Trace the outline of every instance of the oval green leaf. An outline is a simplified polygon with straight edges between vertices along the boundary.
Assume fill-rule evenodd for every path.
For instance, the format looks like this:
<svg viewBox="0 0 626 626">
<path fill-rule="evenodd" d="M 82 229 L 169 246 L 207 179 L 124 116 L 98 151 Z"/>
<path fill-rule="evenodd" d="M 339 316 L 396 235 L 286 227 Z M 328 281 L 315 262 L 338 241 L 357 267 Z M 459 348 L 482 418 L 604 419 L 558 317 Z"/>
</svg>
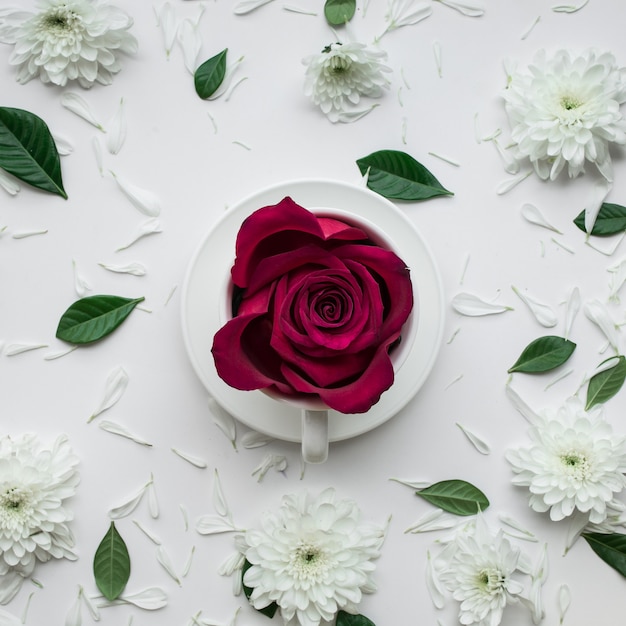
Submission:
<svg viewBox="0 0 626 626">
<path fill-rule="evenodd" d="M 95 295 L 80 299 L 71 305 L 62 316 L 57 327 L 56 338 L 75 344 L 85 344 L 97 341 L 114 331 L 128 316 L 139 302 L 144 301 L 143 297 L 132 299 L 109 295 Z"/>
<path fill-rule="evenodd" d="M 624 576 L 626 576 L 626 535 L 618 533 L 611 534 L 597 533 L 583 533 L 582 535 L 593 550 L 600 558 Z"/>
<path fill-rule="evenodd" d="M 617 362 L 614 366 L 595 375 L 590 379 L 588 384 L 585 411 L 597 404 L 604 403 L 617 394 L 623 385 L 626 378 L 626 358 L 620 354 Z"/>
<path fill-rule="evenodd" d="M 200 98 L 206 99 L 213 95 L 223 81 L 226 70 L 226 62 L 227 48 L 200 65 L 194 73 L 194 81 L 196 92 Z"/>
<path fill-rule="evenodd" d="M 626 207 L 617 204 L 607 203 L 603 203 L 599 211 L 590 235 L 601 236 L 608 236 L 626 231 Z M 585 233 L 585 209 L 574 219 L 574 224 Z"/>
<path fill-rule="evenodd" d="M 468 482 L 461 480 L 448 480 L 436 483 L 424 489 L 417 491 L 416 494 L 438 507 L 446 511 L 456 515 L 465 516 L 473 515 L 485 510 L 489 505 L 489 501 L 483 492 Z"/>
<path fill-rule="evenodd" d="M 508 369 L 509 373 L 517 372 L 534 373 L 539 373 L 551 370 L 561 365 L 568 360 L 575 348 L 576 344 L 567 339 L 555 336 L 545 336 L 532 341 L 523 351 L 512 367 Z"/>
<path fill-rule="evenodd" d="M 0 107 L 0 167 L 22 181 L 42 190 L 59 195 L 66 199 L 67 195 L 63 187 L 59 154 L 55 143 L 45 122 L 33 113 L 17 108 Z"/>
<path fill-rule="evenodd" d="M 324 12 L 327 22 L 332 25 L 341 25 L 350 21 L 355 14 L 356 6 L 356 0 L 326 0 L 324 7 Z"/>
<path fill-rule="evenodd" d="M 243 578 L 246 571 L 252 566 L 250 562 L 246 559 L 243 566 L 241 575 L 242 579 L 242 585 L 246 598 L 249 599 L 253 591 L 253 588 L 246 586 L 243 582 Z M 274 616 L 278 608 L 277 602 L 273 602 L 265 607 L 261 609 L 257 609 L 257 611 L 270 618 Z"/>
<path fill-rule="evenodd" d="M 116 528 L 114 522 L 111 522 L 109 529 L 103 538 L 96 551 L 93 564 L 93 570 L 96 584 L 98 588 L 109 601 L 115 600 L 123 591 L 130 577 L 130 559 L 126 544 Z"/>
<path fill-rule="evenodd" d="M 365 616 L 357 614 L 358 615 L 349 614 L 342 610 L 337 613 L 336 626 L 375 626 L 373 622 Z"/>
<path fill-rule="evenodd" d="M 362 175 L 368 174 L 367 187 L 387 198 L 411 201 L 419 201 L 442 195 L 453 195 L 453 193 L 445 189 L 433 175 L 430 171 L 412 157 L 404 152 L 391 150 L 381 150 L 356 161 Z"/>
</svg>

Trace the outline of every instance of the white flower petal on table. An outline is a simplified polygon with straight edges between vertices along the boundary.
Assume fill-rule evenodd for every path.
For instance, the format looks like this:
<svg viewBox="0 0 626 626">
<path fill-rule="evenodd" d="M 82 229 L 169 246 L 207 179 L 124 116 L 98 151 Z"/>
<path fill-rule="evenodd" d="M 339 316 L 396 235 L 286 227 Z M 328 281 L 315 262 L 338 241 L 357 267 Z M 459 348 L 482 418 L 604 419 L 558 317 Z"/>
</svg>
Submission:
<svg viewBox="0 0 626 626">
<path fill-rule="evenodd" d="M 274 0 L 243 0 L 235 5 L 233 9 L 234 14 L 239 15 L 243 15 L 251 12 L 264 5 L 269 3 Z"/>
<path fill-rule="evenodd" d="M 463 292 L 456 295 L 452 300 L 452 306 L 456 312 L 466 316 L 481 316 L 494 314 L 498 314 L 513 310 L 510 306 L 491 303 L 484 300 L 473 294 Z"/>
<path fill-rule="evenodd" d="M 35 236 L 44 235 L 48 233 L 48 229 L 39 229 L 41 230 L 23 231 L 15 232 L 12 236 L 12 238 L 17 240 L 29 238 Z"/>
<path fill-rule="evenodd" d="M 471 0 L 437 0 L 438 2 L 456 10 L 467 16 L 474 17 L 481 17 L 485 12 L 485 8 L 482 2 Z"/>
<path fill-rule="evenodd" d="M 626 260 L 622 260 L 621 262 L 611 267 L 607 268 L 607 270 L 610 274 L 609 288 L 610 292 L 608 298 L 609 301 L 619 303 L 619 292 L 626 281 Z"/>
<path fill-rule="evenodd" d="M 21 618 L 21 624 L 27 624 L 28 614 L 32 599 L 35 593 L 33 590 L 28 596 L 24 607 L 22 611 Z M 0 615 L 0 625 L 2 624 Z"/>
<path fill-rule="evenodd" d="M 143 238 L 150 235 L 162 232 L 161 222 L 156 218 L 152 218 L 145 221 L 139 225 L 131 239 L 125 244 L 117 248 L 116 251 L 121 251 L 126 249 L 133 245 L 138 241 Z"/>
<path fill-rule="evenodd" d="M 167 553 L 161 544 L 157 549 L 156 553 L 158 561 L 171 578 L 180 586 L 182 586 L 181 580 L 175 570 L 168 553 Z"/>
<path fill-rule="evenodd" d="M 428 487 L 433 483 L 431 481 L 413 480 L 408 480 L 396 478 L 392 478 L 388 479 L 399 483 L 412 489 L 419 490 Z"/>
<path fill-rule="evenodd" d="M 97 407 L 92 413 L 88 420 L 88 424 L 96 417 L 116 404 L 120 400 L 128 385 L 129 379 L 128 375 L 122 366 L 117 366 L 111 371 L 107 377 L 103 398 Z"/>
<path fill-rule="evenodd" d="M 101 142 L 98 136 L 94 136 L 92 139 L 92 147 L 96 161 L 96 164 L 101 177 L 104 176 L 103 163 L 103 151 Z"/>
<path fill-rule="evenodd" d="M 568 339 L 575 319 L 581 307 L 581 302 L 580 291 L 578 287 L 574 287 L 569 295 L 566 306 L 565 323 L 564 338 Z"/>
<path fill-rule="evenodd" d="M 110 172 L 119 187 L 124 194 L 137 209 L 142 213 L 153 218 L 159 216 L 161 211 L 161 206 L 159 198 L 154 192 L 147 190 L 132 183 L 112 172 Z"/>
<path fill-rule="evenodd" d="M 4 356 L 16 356 L 28 352 L 48 347 L 48 344 L 35 344 L 13 343 L 14 344 L 9 344 L 4 347 Z"/>
<path fill-rule="evenodd" d="M 79 345 L 75 345 L 63 350 L 46 354 L 43 358 L 48 361 L 49 360 L 55 360 L 71 353 L 77 349 Z"/>
<path fill-rule="evenodd" d="M 59 156 L 65 156 L 69 155 L 73 152 L 74 148 L 71 142 L 66 138 L 62 136 L 55 133 L 51 133 L 53 137 Z"/>
<path fill-rule="evenodd" d="M 148 447 L 152 447 L 152 444 L 148 442 L 144 439 L 134 434 L 123 426 L 114 422 L 107 420 L 103 420 L 98 423 L 100 428 L 105 431 L 128 439 L 134 442 Z"/>
<path fill-rule="evenodd" d="M 502 147 L 496 138 L 492 138 L 491 142 L 494 146 L 503 162 L 504 166 L 504 170 L 509 174 L 514 175 L 518 173 L 520 168 L 518 160 L 508 151 Z"/>
<path fill-rule="evenodd" d="M 100 621 L 100 612 L 98 608 L 84 591 L 83 587 L 80 586 L 81 593 L 81 597 L 91 616 L 94 621 Z"/>
<path fill-rule="evenodd" d="M 597 325 L 604 334 L 612 347 L 619 353 L 619 340 L 618 329 L 615 323 L 612 319 L 605 305 L 595 298 L 584 303 L 583 310 L 588 319 Z"/>
<path fill-rule="evenodd" d="M 283 10 L 284 10 L 305 15 L 313 16 L 317 16 L 317 12 L 312 11 L 293 5 L 283 4 Z"/>
<path fill-rule="evenodd" d="M 264 446 L 271 442 L 275 440 L 275 438 L 260 432 L 252 430 L 250 430 L 243 434 L 240 440 L 243 448 L 247 449 L 251 449 Z"/>
<path fill-rule="evenodd" d="M 182 578 L 186 577 L 189 574 L 193 560 L 193 559 L 195 552 L 195 546 L 192 546 L 190 552 L 190 553 L 184 566 L 181 575 Z"/>
<path fill-rule="evenodd" d="M 172 447 L 171 451 L 184 460 L 198 468 L 203 469 L 207 469 L 207 462 L 203 459 L 199 457 L 184 452 Z"/>
<path fill-rule="evenodd" d="M 73 602 L 71 607 L 66 615 L 65 622 L 65 626 L 82 626 L 82 611 L 81 613 L 82 605 L 81 597 L 82 595 L 82 590 L 79 586 L 77 596 Z M 2 624 L 1 620 L 0 624 Z"/>
<path fill-rule="evenodd" d="M 157 14 L 157 20 L 162 32 L 166 57 L 169 59 L 174 43 L 176 40 L 178 26 L 174 9 L 170 2 L 165 2 Z"/>
<path fill-rule="evenodd" d="M 10 195 L 15 196 L 19 192 L 21 188 L 17 178 L 11 175 L 7 172 L 0 168 L 0 186 Z"/>
<path fill-rule="evenodd" d="M 430 3 L 422 0 L 390 0 L 385 18 L 388 25 L 385 32 L 408 25 L 414 25 L 432 15 L 432 7 Z"/>
<path fill-rule="evenodd" d="M 589 516 L 587 513 L 583 513 L 576 509 L 573 514 L 568 517 L 565 521 L 566 530 L 564 551 L 563 554 L 566 555 L 574 544 L 582 534 L 589 522 Z"/>
<path fill-rule="evenodd" d="M 150 587 L 133 594 L 122 594 L 118 599 L 123 603 L 129 604 L 145 610 L 158 610 L 167 606 L 167 595 L 164 590 L 158 587 Z"/>
<path fill-rule="evenodd" d="M 182 50 L 184 62 L 186 68 L 190 74 L 194 75 L 198 65 L 198 60 L 203 44 L 202 38 L 199 27 L 199 18 L 195 20 L 185 18 L 181 23 L 178 29 L 177 38 L 179 44 Z"/>
<path fill-rule="evenodd" d="M 508 534 L 516 537 L 522 539 L 533 542 L 537 542 L 538 541 L 535 535 L 530 531 L 521 525 L 518 521 L 511 517 L 503 514 L 500 514 L 498 517 L 502 524 L 511 528 L 518 532 L 514 536 L 510 531 L 504 530 Z"/>
<path fill-rule="evenodd" d="M 437 572 L 433 564 L 430 551 L 427 551 L 426 576 L 426 586 L 434 606 L 438 609 L 444 609 L 446 596 L 444 592 L 445 590 L 440 580 Z"/>
<path fill-rule="evenodd" d="M 253 476 L 257 475 L 257 482 L 261 482 L 265 475 L 270 469 L 275 468 L 277 472 L 282 472 L 286 470 L 287 466 L 287 458 L 283 455 L 277 455 L 270 453 L 268 453 L 257 467 L 253 471 L 251 475 Z"/>
<path fill-rule="evenodd" d="M 199 517 L 196 523 L 195 528 L 198 533 L 202 535 L 209 535 L 239 531 L 242 529 L 237 528 L 233 523 L 224 517 L 212 515 L 204 515 Z"/>
<path fill-rule="evenodd" d="M 151 474 L 151 478 L 147 486 L 146 490 L 148 498 L 149 510 L 152 518 L 154 519 L 158 518 L 159 514 L 159 509 L 155 486 L 153 477 Z"/>
<path fill-rule="evenodd" d="M 556 326 L 558 322 L 557 316 L 552 308 L 529 295 L 523 293 L 514 286 L 512 286 L 512 289 L 517 296 L 525 303 L 535 318 L 542 326 L 549 328 Z"/>
<path fill-rule="evenodd" d="M 64 92 L 61 98 L 61 102 L 62 106 L 97 128 L 102 132 L 106 132 L 104 127 L 96 115 L 92 108 L 84 98 L 78 94 L 73 92 Z"/>
<path fill-rule="evenodd" d="M 107 125 L 108 131 L 106 140 L 108 151 L 112 154 L 118 154 L 125 142 L 127 133 L 127 125 L 123 98 L 121 98 L 116 112 Z"/>
<path fill-rule="evenodd" d="M 535 412 L 508 383 L 505 387 L 505 391 L 507 396 L 514 406 L 523 417 L 532 424 L 535 423 L 539 416 L 536 411 Z"/>
<path fill-rule="evenodd" d="M 562 584 L 559 586 L 558 595 L 559 617 L 559 624 L 563 624 L 564 619 L 567 612 L 570 606 L 571 602 L 571 594 L 569 586 L 566 584 Z"/>
<path fill-rule="evenodd" d="M 132 521 L 143 534 L 144 534 L 157 546 L 162 544 L 162 541 L 153 533 L 144 526 L 139 520 L 133 519 Z"/>
<path fill-rule="evenodd" d="M 381 105 L 378 103 L 374 103 L 361 109 L 347 111 L 343 111 L 338 113 L 337 121 L 344 123 L 352 123 L 359 120 L 367 115 L 376 108 Z"/>
<path fill-rule="evenodd" d="M 489 445 L 482 439 L 470 430 L 460 424 L 461 423 L 456 422 L 456 426 L 461 430 L 466 437 L 478 452 L 484 455 L 489 455 L 491 450 Z"/>
<path fill-rule="evenodd" d="M 406 534 L 416 534 L 448 529 L 454 527 L 459 523 L 458 518 L 438 508 L 437 510 L 429 511 L 421 516 L 416 522 L 403 531 Z"/>
<path fill-rule="evenodd" d="M 573 13 L 578 11 L 585 7 L 588 4 L 589 0 L 584 0 L 581 4 L 577 5 L 566 5 L 568 4 L 555 5 L 551 7 L 551 10 L 555 12 L 569 13 Z"/>
<path fill-rule="evenodd" d="M 545 583 L 548 577 L 549 569 L 548 553 L 548 549 L 547 543 L 544 543 L 540 554 L 536 564 L 534 568 L 531 573 L 532 578 L 537 581 L 542 585 Z"/>
<path fill-rule="evenodd" d="M 72 259 L 72 264 L 74 279 L 74 287 L 75 291 L 80 298 L 84 297 L 86 293 L 92 289 L 91 285 L 88 282 L 80 273 L 77 268 L 76 260 Z"/>
<path fill-rule="evenodd" d="M 515 187 L 522 182 L 532 174 L 532 169 L 527 172 L 519 175 L 510 179 L 505 180 L 499 184 L 496 188 L 496 195 L 503 195 L 509 192 Z"/>
<path fill-rule="evenodd" d="M 189 528 L 188 514 L 187 510 L 184 505 L 180 504 L 179 507 L 180 512 L 183 519 L 183 523 L 185 532 L 187 532 Z"/>
<path fill-rule="evenodd" d="M 529 222 L 552 231 L 558 234 L 564 234 L 551 224 L 542 214 L 536 206 L 530 203 L 524 203 L 521 208 L 521 216 Z"/>
<path fill-rule="evenodd" d="M 612 184 L 604 180 L 599 180 L 594 183 L 589 199 L 585 205 L 584 225 L 586 233 L 591 233 L 593 228 L 602 204 L 612 188 Z"/>
<path fill-rule="evenodd" d="M 147 272 L 146 267 L 138 262 L 134 262 L 123 265 L 108 264 L 104 263 L 98 263 L 102 268 L 115 273 L 120 273 L 129 274 L 135 276 L 144 276 Z"/>
<path fill-rule="evenodd" d="M 234 418 L 226 411 L 211 397 L 209 397 L 207 402 L 215 424 L 229 440 L 235 450 L 237 449 L 236 442 L 236 423 Z"/>
<path fill-rule="evenodd" d="M 214 471 L 213 494 L 212 502 L 215 510 L 219 515 L 232 521 L 232 515 L 224 494 L 217 467 Z"/>
<path fill-rule="evenodd" d="M 442 77 L 442 53 L 441 46 L 440 42 L 437 40 L 433 42 L 433 50 L 435 62 L 437 73 L 440 78 Z"/>
<path fill-rule="evenodd" d="M 241 570 L 244 564 L 245 560 L 245 555 L 237 550 L 227 557 L 220 565 L 218 569 L 218 573 L 223 576 L 230 576 L 236 572 Z"/>
<path fill-rule="evenodd" d="M 148 487 L 152 482 L 152 476 L 150 481 L 145 484 L 132 496 L 121 504 L 109 510 L 109 517 L 114 520 L 126 517 L 132 513 L 137 507 L 146 493 Z"/>
<path fill-rule="evenodd" d="M 227 65 L 224 77 L 221 83 L 215 92 L 206 99 L 208 100 L 216 100 L 225 94 L 229 89 L 236 72 L 244 58 L 243 55 L 233 62 Z M 238 81 L 238 84 L 242 81 Z"/>
</svg>

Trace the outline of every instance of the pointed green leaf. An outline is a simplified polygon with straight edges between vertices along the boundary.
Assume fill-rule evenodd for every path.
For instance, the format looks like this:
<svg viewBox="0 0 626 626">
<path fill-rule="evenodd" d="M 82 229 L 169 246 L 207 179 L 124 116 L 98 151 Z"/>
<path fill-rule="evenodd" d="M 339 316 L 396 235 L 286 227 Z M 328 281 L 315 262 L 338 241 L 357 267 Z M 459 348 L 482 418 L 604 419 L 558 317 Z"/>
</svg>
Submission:
<svg viewBox="0 0 626 626">
<path fill-rule="evenodd" d="M 130 576 L 130 559 L 126 544 L 116 528 L 114 522 L 111 522 L 109 529 L 103 538 L 97 549 L 94 557 L 93 568 L 96 584 L 98 588 L 107 599 L 111 601 L 116 599 L 123 591 Z"/>
<path fill-rule="evenodd" d="M 341 25 L 350 21 L 355 14 L 356 6 L 356 0 L 326 0 L 324 7 L 324 12 L 327 22 L 332 25 Z"/>
<path fill-rule="evenodd" d="M 347 613 L 341 609 L 337 614 L 336 622 L 336 626 L 375 626 L 373 622 L 365 616 L 361 615 L 355 615 Z"/>
<path fill-rule="evenodd" d="M 617 204 L 607 203 L 602 203 L 590 235 L 601 236 L 608 236 L 626 231 L 626 207 Z M 586 232 L 585 225 L 585 209 L 573 220 L 575 225 L 584 232 Z"/>
<path fill-rule="evenodd" d="M 537 373 L 548 371 L 561 365 L 568 360 L 575 348 L 576 344 L 564 338 L 553 336 L 545 336 L 532 341 L 523 351 L 515 363 L 508 371 L 510 373 L 514 372 Z"/>
<path fill-rule="evenodd" d="M 623 385 L 626 378 L 626 357 L 619 355 L 617 362 L 614 366 L 595 375 L 589 380 L 585 410 L 587 410 L 597 404 L 604 403 L 617 394 Z"/>
<path fill-rule="evenodd" d="M 45 122 L 33 113 L 17 108 L 0 107 L 0 167 L 22 181 L 42 190 L 68 198 L 63 187 L 59 155 L 55 143 Z"/>
<path fill-rule="evenodd" d="M 363 176 L 369 171 L 367 185 L 370 189 L 387 198 L 397 199 L 409 201 L 418 201 L 442 195 L 453 195 L 453 193 L 445 189 L 433 175 L 421 164 L 412 157 L 404 152 L 391 150 L 382 150 L 357 160 L 357 164 Z"/>
<path fill-rule="evenodd" d="M 128 316 L 139 302 L 144 301 L 143 297 L 132 299 L 109 295 L 95 295 L 80 299 L 71 305 L 62 316 L 57 327 L 56 338 L 75 344 L 84 344 L 93 342 L 100 339 L 114 331 Z"/>
<path fill-rule="evenodd" d="M 489 505 L 489 501 L 483 492 L 468 482 L 461 480 L 448 480 L 436 483 L 424 489 L 417 491 L 416 494 L 438 507 L 446 511 L 456 515 L 465 516 L 473 515 L 486 509 Z"/>
<path fill-rule="evenodd" d="M 583 537 L 598 556 L 625 577 L 626 575 L 626 535 L 617 533 L 612 534 L 594 533 L 582 533 Z"/>
<path fill-rule="evenodd" d="M 221 84 L 224 78 L 226 70 L 226 62 L 227 48 L 200 65 L 195 72 L 194 77 L 195 88 L 197 93 L 200 98 L 206 99 L 213 95 Z"/>
<path fill-rule="evenodd" d="M 252 566 L 250 562 L 246 559 L 242 568 L 242 584 L 245 596 L 248 600 L 253 592 L 253 588 L 246 586 L 243 582 L 243 578 L 247 570 Z M 261 613 L 267 617 L 272 618 L 275 614 L 278 608 L 277 602 L 273 602 L 265 607 L 261 609 L 256 609 Z"/>
</svg>

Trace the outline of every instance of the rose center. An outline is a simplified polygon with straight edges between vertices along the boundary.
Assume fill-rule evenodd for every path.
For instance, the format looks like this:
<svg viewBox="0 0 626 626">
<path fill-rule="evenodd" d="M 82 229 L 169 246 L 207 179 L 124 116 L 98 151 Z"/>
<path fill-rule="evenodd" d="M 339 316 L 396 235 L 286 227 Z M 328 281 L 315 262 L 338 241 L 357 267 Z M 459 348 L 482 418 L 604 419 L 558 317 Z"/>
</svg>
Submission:
<svg viewBox="0 0 626 626">
<path fill-rule="evenodd" d="M 585 454 L 575 450 L 570 450 L 560 455 L 560 460 L 565 470 L 566 474 L 577 480 L 584 480 L 588 477 L 591 467 L 590 461 Z"/>
<path fill-rule="evenodd" d="M 336 290 L 332 289 L 326 289 L 316 294 L 313 299 L 312 306 L 315 312 L 324 323 L 332 325 L 345 320 L 346 316 L 350 314 L 351 308 L 349 303 L 343 295 Z"/>
<path fill-rule="evenodd" d="M 482 590 L 488 593 L 496 593 L 501 591 L 505 588 L 506 577 L 496 568 L 486 568 L 479 571 L 476 578 L 477 585 Z"/>
</svg>

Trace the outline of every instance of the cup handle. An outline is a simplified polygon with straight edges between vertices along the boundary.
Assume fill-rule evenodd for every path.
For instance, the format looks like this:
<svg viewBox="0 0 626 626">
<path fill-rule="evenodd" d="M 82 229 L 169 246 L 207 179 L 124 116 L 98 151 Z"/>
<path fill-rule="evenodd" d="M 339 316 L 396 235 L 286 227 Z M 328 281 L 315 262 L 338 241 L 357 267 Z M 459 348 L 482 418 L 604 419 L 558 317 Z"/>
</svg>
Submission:
<svg viewBox="0 0 626 626">
<path fill-rule="evenodd" d="M 302 453 L 304 461 L 308 463 L 322 463 L 326 461 L 328 456 L 328 410 L 310 410 L 306 409 L 302 411 Z"/>
</svg>

